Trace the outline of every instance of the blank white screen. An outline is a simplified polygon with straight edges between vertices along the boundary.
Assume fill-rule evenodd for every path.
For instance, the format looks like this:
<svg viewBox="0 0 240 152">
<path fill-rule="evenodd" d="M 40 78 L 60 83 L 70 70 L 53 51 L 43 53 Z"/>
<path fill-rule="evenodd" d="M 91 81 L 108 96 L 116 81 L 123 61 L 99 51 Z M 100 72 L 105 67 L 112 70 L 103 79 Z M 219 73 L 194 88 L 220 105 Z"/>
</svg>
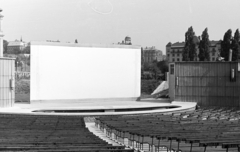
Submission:
<svg viewBox="0 0 240 152">
<path fill-rule="evenodd" d="M 117 98 L 140 97 L 140 80 L 141 58 L 141 53 L 140 48 L 123 48 L 110 47 L 82 46 L 72 44 L 59 46 L 47 44 L 31 43 L 31 100 L 48 100 L 71 99 L 88 99 L 111 98 Z"/>
</svg>

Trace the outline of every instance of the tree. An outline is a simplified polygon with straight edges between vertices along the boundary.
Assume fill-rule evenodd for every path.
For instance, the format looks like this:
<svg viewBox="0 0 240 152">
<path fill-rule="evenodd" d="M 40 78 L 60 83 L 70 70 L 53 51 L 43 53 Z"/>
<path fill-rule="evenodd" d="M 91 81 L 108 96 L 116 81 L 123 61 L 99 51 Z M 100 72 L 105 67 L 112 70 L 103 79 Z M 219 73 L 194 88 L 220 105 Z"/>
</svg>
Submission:
<svg viewBox="0 0 240 152">
<path fill-rule="evenodd" d="M 159 61 L 157 64 L 157 66 L 163 75 L 163 78 L 165 81 L 166 75 L 165 76 L 166 72 L 170 71 L 169 70 L 168 66 L 168 62 L 164 60 L 163 61 Z"/>
<path fill-rule="evenodd" d="M 210 43 L 209 40 L 208 30 L 207 28 L 203 31 L 199 45 L 199 54 L 198 56 L 200 61 L 210 61 L 209 48 Z"/>
<path fill-rule="evenodd" d="M 161 72 L 161 73 L 165 74 L 164 73 L 168 72 L 168 65 L 167 61 L 163 60 L 164 61 L 159 61 L 157 64 L 157 66 Z"/>
<path fill-rule="evenodd" d="M 6 54 L 7 54 L 7 50 L 8 42 L 9 41 L 3 40 L 3 53 Z"/>
<path fill-rule="evenodd" d="M 78 41 L 79 40 L 75 39 L 75 43 L 78 43 Z"/>
<path fill-rule="evenodd" d="M 224 58 L 225 61 L 228 61 L 229 56 L 229 52 L 231 48 L 232 31 L 230 28 L 224 35 L 223 40 L 221 43 L 221 49 L 220 56 Z"/>
<path fill-rule="evenodd" d="M 12 54 L 20 54 L 21 52 L 22 51 L 18 48 L 14 48 L 12 52 Z M 10 51 L 10 53 L 11 53 L 11 52 Z"/>
<path fill-rule="evenodd" d="M 22 65 L 23 65 L 21 60 L 20 57 L 17 57 L 15 60 L 15 64 L 16 70 L 18 67 L 22 67 Z"/>
<path fill-rule="evenodd" d="M 24 48 L 23 51 L 24 54 L 30 54 L 30 46 L 28 46 Z"/>
<path fill-rule="evenodd" d="M 143 65 L 143 71 L 150 71 L 151 69 L 151 64 L 146 62 L 144 62 Z"/>
<path fill-rule="evenodd" d="M 18 63 L 20 60 L 18 56 L 15 60 L 15 67 L 19 66 L 18 65 Z"/>
<path fill-rule="evenodd" d="M 194 39 L 195 38 L 195 34 L 192 27 L 191 26 L 185 34 L 185 45 L 184 47 L 182 57 L 183 55 L 183 61 L 196 61 L 197 59 L 197 54 L 196 43 Z"/>
<path fill-rule="evenodd" d="M 157 65 L 157 61 L 155 59 L 151 65 L 151 70 L 154 75 L 155 79 L 156 81 L 157 79 L 157 77 L 160 72 L 160 71 Z"/>
<path fill-rule="evenodd" d="M 239 54 L 240 50 L 239 52 L 239 41 L 240 37 L 239 30 L 237 29 L 234 35 L 234 38 L 232 39 L 231 48 L 233 52 L 232 53 L 232 61 L 238 61 L 236 60 L 240 59 Z"/>
<path fill-rule="evenodd" d="M 27 65 L 30 66 L 30 55 L 27 59 Z"/>
</svg>

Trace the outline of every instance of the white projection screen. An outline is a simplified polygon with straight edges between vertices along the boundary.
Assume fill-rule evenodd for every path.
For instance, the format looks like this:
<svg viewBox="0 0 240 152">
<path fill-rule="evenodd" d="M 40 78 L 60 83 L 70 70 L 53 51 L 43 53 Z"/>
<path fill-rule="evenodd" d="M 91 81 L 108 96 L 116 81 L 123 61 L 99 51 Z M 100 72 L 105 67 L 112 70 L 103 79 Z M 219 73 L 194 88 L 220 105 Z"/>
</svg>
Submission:
<svg viewBox="0 0 240 152">
<path fill-rule="evenodd" d="M 141 53 L 140 46 L 124 45 L 97 45 L 77 44 L 50 42 L 31 42 L 31 86 L 30 98 L 31 102 L 38 101 L 63 101 L 67 102 L 72 100 L 76 101 L 93 100 L 137 100 L 140 96 L 141 58 Z"/>
</svg>

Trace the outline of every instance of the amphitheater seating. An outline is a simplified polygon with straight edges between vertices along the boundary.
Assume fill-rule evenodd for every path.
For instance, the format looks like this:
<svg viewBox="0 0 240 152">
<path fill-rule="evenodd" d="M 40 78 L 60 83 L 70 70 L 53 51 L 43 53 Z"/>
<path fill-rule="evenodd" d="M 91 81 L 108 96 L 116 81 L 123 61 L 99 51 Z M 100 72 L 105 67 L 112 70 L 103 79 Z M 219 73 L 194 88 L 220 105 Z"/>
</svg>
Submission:
<svg viewBox="0 0 240 152">
<path fill-rule="evenodd" d="M 194 111 L 182 112 L 177 112 L 170 114 L 157 114 L 124 116 L 109 116 L 97 118 L 95 124 L 106 131 L 108 136 L 134 147 L 142 150 L 144 144 L 149 144 L 149 151 L 157 151 L 163 147 L 168 150 L 177 151 L 190 151 L 194 152 L 205 151 L 213 152 L 224 151 L 228 152 L 233 151 L 240 151 L 240 109 L 234 108 L 208 107 L 204 107 Z"/>
<path fill-rule="evenodd" d="M 134 152 L 130 149 L 127 149 L 123 146 L 113 146 L 102 140 L 89 131 L 85 126 L 84 122 L 83 117 L 75 116 L 48 116 L 26 115 L 0 115 L 0 151 L 52 151 L 72 151 L 105 152 Z"/>
</svg>

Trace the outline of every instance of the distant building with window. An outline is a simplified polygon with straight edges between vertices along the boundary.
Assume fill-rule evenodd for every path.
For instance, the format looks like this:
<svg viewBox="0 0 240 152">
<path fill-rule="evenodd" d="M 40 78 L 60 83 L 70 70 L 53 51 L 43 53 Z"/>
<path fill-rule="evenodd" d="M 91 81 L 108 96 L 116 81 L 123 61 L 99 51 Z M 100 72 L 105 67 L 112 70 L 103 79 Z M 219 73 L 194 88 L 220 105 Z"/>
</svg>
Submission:
<svg viewBox="0 0 240 152">
<path fill-rule="evenodd" d="M 8 44 L 7 48 L 7 52 L 12 52 L 17 49 L 18 50 L 22 51 L 26 46 L 27 48 L 28 43 L 26 43 L 21 40 L 19 41 L 20 40 L 16 40 L 14 41 L 10 41 Z"/>
<path fill-rule="evenodd" d="M 153 46 L 152 47 L 148 47 L 142 48 L 142 54 L 144 62 L 145 63 L 152 63 L 154 61 L 162 61 L 164 59 L 162 51 L 157 49 Z"/>
<path fill-rule="evenodd" d="M 209 49 L 210 55 L 210 61 L 216 61 L 217 57 L 220 55 L 221 47 L 221 41 L 220 40 L 218 41 L 210 41 L 210 45 Z"/>
<path fill-rule="evenodd" d="M 182 54 L 185 44 L 185 42 L 177 42 L 172 44 L 170 41 L 166 46 L 166 56 L 167 54 L 166 58 L 168 62 L 181 62 L 182 60 Z M 209 52 L 210 57 L 210 61 L 216 61 L 216 59 L 220 53 L 221 47 L 221 41 L 210 41 Z M 197 45 L 197 54 L 199 54 L 199 49 Z M 199 60 L 198 56 L 197 59 L 198 60 Z"/>
</svg>

